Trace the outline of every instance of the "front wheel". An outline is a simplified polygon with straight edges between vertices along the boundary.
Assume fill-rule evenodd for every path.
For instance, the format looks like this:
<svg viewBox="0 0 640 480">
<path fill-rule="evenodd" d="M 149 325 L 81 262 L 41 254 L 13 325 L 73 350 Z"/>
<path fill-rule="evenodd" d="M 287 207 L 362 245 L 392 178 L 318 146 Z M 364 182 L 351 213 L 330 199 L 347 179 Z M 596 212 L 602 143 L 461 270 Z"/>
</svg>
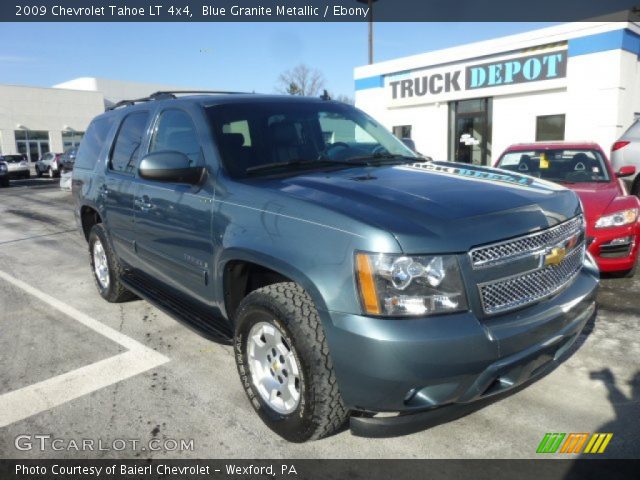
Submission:
<svg viewBox="0 0 640 480">
<path fill-rule="evenodd" d="M 345 422 L 349 413 L 342 401 L 335 376 L 322 325 L 313 302 L 307 293 L 295 283 L 278 283 L 253 291 L 241 303 L 236 314 L 235 357 L 242 384 L 253 407 L 268 427 L 287 440 L 294 442 L 303 442 L 328 436 L 338 430 Z"/>
</svg>

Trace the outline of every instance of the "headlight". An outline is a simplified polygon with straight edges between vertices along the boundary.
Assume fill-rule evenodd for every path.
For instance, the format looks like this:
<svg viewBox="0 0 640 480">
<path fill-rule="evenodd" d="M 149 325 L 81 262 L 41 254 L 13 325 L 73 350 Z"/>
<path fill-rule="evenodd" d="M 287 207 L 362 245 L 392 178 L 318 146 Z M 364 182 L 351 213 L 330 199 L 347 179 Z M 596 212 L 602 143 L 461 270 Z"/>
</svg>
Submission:
<svg viewBox="0 0 640 480">
<path fill-rule="evenodd" d="M 386 316 L 419 316 L 449 313 L 467 310 L 468 308 L 466 296 L 456 256 L 412 256 L 356 253 L 356 274 L 363 311 L 367 314 Z"/>
<path fill-rule="evenodd" d="M 7 169 L 7 168 L 6 164 L 2 163 L 0 163 L 0 171 L 6 171 Z"/>
<path fill-rule="evenodd" d="M 601 228 L 616 227 L 631 224 L 637 221 L 638 217 L 638 209 L 634 208 L 616 212 L 612 214 L 600 217 L 594 226 L 597 228 Z"/>
</svg>

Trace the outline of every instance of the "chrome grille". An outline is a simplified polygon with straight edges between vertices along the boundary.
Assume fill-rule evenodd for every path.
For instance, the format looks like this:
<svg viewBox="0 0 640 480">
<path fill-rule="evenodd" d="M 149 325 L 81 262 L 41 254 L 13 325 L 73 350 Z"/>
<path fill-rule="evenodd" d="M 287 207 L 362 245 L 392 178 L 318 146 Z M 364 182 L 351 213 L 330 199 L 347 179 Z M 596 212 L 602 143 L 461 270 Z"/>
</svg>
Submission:
<svg viewBox="0 0 640 480">
<path fill-rule="evenodd" d="M 583 262 L 585 249 L 584 242 L 571 251 L 559 265 L 546 267 L 542 269 L 493 282 L 478 285 L 483 309 L 486 314 L 493 314 L 509 310 L 527 305 L 557 292 L 570 283 L 579 271 Z"/>
<path fill-rule="evenodd" d="M 474 269 L 484 268 L 497 265 L 511 261 L 521 257 L 527 256 L 534 252 L 541 251 L 556 244 L 560 241 L 567 238 L 580 231 L 583 227 L 583 217 L 580 215 L 559 225 L 531 234 L 513 239 L 493 244 L 472 249 L 469 253 L 472 263 Z"/>
</svg>

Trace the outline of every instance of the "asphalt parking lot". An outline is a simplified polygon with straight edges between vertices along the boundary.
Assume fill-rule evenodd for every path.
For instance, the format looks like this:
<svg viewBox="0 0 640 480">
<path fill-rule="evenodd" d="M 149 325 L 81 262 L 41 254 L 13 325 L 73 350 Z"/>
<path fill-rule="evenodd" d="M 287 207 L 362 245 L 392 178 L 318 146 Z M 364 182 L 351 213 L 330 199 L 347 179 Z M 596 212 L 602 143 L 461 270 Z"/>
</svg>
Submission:
<svg viewBox="0 0 640 480">
<path fill-rule="evenodd" d="M 230 347 L 214 343 L 141 300 L 117 305 L 105 303 L 96 291 L 89 268 L 86 242 L 75 227 L 70 193 L 59 190 L 57 180 L 35 179 L 12 182 L 12 187 L 0 190 L 0 458 L 471 458 L 536 458 L 536 448 L 546 432 L 613 432 L 605 457 L 640 458 L 640 274 L 634 279 L 607 278 L 602 281 L 599 316 L 580 337 L 569 359 L 547 376 L 521 390 L 463 418 L 403 437 L 376 439 L 354 437 L 347 429 L 329 438 L 306 444 L 288 444 L 265 427 L 251 408 L 240 385 Z M 94 449 L 73 448 L 84 440 L 94 441 Z M 43 450 L 36 435 L 49 435 Z M 59 439 L 54 450 L 51 440 Z"/>
</svg>

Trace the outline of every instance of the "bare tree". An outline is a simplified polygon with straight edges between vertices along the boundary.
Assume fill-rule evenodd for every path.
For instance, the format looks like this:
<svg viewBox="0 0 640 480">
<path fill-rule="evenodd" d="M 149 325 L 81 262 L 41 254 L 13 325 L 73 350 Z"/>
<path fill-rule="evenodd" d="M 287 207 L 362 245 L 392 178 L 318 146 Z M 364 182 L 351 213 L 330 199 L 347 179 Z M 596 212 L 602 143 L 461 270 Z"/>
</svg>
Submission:
<svg viewBox="0 0 640 480">
<path fill-rule="evenodd" d="M 354 99 L 346 95 L 342 94 L 339 94 L 334 97 L 335 96 L 331 96 L 331 98 L 337 101 L 348 104 L 352 105 L 356 104 L 355 103 Z"/>
<path fill-rule="evenodd" d="M 292 69 L 284 72 L 278 77 L 278 81 L 277 90 L 282 93 L 293 95 L 310 96 L 317 96 L 326 83 L 323 75 L 319 70 L 311 68 L 304 64 L 300 64 Z"/>
</svg>

